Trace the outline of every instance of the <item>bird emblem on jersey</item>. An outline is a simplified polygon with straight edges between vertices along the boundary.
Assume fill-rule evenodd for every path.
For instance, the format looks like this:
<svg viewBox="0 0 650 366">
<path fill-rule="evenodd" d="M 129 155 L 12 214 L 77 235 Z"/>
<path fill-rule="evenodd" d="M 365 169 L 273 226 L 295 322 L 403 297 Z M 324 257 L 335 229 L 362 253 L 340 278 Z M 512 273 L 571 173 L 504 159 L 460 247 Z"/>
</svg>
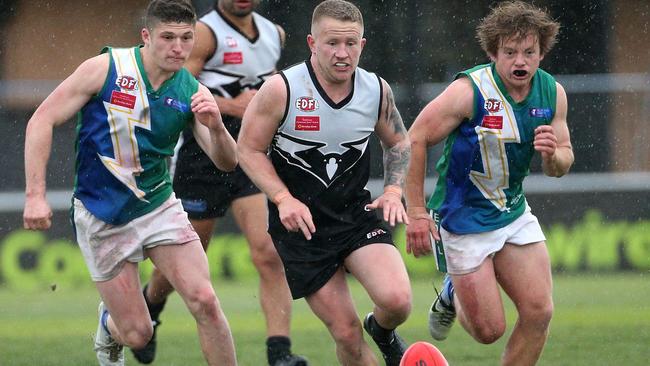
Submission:
<svg viewBox="0 0 650 366">
<path fill-rule="evenodd" d="M 331 146 L 324 142 L 301 139 L 284 133 L 279 133 L 275 138 L 273 146 L 273 150 L 283 158 L 291 165 L 295 166 L 309 173 L 319 180 L 324 186 L 329 187 L 336 179 L 349 170 L 361 159 L 368 145 L 370 134 L 359 140 L 339 143 L 337 146 Z"/>
</svg>

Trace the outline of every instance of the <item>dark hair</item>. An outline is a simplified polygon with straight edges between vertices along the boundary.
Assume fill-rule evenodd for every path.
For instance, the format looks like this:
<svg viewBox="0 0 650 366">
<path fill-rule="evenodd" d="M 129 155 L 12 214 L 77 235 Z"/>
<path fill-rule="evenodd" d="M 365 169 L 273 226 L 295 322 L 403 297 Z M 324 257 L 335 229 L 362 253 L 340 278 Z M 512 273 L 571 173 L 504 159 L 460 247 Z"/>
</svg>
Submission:
<svg viewBox="0 0 650 366">
<path fill-rule="evenodd" d="M 182 0 L 152 0 L 149 4 L 146 10 L 144 22 L 145 27 L 151 30 L 160 22 L 167 23 L 185 23 L 195 25 L 197 19 L 195 10 L 190 1 Z"/>
<path fill-rule="evenodd" d="M 495 55 L 501 43 L 513 37 L 516 39 L 523 39 L 528 35 L 532 35 L 538 39 L 541 53 L 546 54 L 552 49 L 556 42 L 556 38 L 560 28 L 560 24 L 551 18 L 548 12 L 533 5 L 520 1 L 510 1 L 500 3 L 495 7 L 491 11 L 485 18 L 483 18 L 477 28 L 477 38 L 483 50 L 490 55 Z"/>
<path fill-rule="evenodd" d="M 363 27 L 364 24 L 362 15 L 358 7 L 348 1 L 342 0 L 325 0 L 314 9 L 312 19 L 312 26 L 322 18 L 325 17 L 329 17 L 341 21 L 346 21 L 358 23 Z"/>
</svg>

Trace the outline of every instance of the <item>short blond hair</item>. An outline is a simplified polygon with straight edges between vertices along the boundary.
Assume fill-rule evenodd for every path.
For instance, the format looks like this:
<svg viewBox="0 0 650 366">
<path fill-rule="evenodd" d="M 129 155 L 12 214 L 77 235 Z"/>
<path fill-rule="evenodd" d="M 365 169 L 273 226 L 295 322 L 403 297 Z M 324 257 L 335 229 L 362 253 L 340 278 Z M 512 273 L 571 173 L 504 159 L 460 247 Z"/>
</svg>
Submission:
<svg viewBox="0 0 650 366">
<path fill-rule="evenodd" d="M 482 19 L 477 28 L 476 36 L 483 50 L 489 55 L 496 55 L 499 47 L 503 42 L 511 38 L 518 39 L 522 39 L 529 35 L 533 35 L 538 39 L 541 53 L 546 54 L 552 49 L 557 40 L 557 35 L 560 28 L 560 24 L 551 18 L 547 11 L 522 1 L 510 1 L 500 3 L 492 9 L 486 17 Z"/>
<path fill-rule="evenodd" d="M 321 19 L 325 17 L 329 17 L 336 20 L 354 22 L 360 24 L 362 28 L 364 24 L 362 14 L 357 6 L 345 0 L 325 0 L 316 7 L 313 12 L 311 26 L 313 34 L 314 25 Z"/>
</svg>

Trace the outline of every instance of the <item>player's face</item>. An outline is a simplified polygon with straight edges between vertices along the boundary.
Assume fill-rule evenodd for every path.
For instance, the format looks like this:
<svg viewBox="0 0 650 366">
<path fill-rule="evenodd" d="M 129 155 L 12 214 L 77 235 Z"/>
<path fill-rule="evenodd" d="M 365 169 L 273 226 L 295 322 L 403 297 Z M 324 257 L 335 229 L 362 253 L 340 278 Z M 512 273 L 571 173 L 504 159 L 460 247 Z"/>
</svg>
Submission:
<svg viewBox="0 0 650 366">
<path fill-rule="evenodd" d="M 260 2 L 260 0 L 219 0 L 219 8 L 229 14 L 239 17 L 243 17 L 248 15 L 256 9 Z"/>
<path fill-rule="evenodd" d="M 188 23 L 161 23 L 154 26 L 152 30 L 142 29 L 142 35 L 145 45 L 154 62 L 162 69 L 166 71 L 173 72 L 180 70 L 189 56 L 194 44 L 194 36 L 195 30 L 194 26 Z"/>
<path fill-rule="evenodd" d="M 528 86 L 538 68 L 543 56 L 540 52 L 540 48 L 538 38 L 532 35 L 528 35 L 522 39 L 512 38 L 504 40 L 499 47 L 496 55 L 492 55 L 491 58 L 495 63 L 498 74 L 507 87 L 512 88 L 520 88 Z"/>
<path fill-rule="evenodd" d="M 363 37 L 363 27 L 358 23 L 338 20 L 328 17 L 324 17 L 317 22 L 312 28 L 312 33 L 308 37 L 308 44 L 312 54 L 312 58 L 315 58 L 319 74 L 329 82 L 334 83 L 343 83 L 350 80 L 358 64 L 362 50 L 366 41 Z"/>
</svg>

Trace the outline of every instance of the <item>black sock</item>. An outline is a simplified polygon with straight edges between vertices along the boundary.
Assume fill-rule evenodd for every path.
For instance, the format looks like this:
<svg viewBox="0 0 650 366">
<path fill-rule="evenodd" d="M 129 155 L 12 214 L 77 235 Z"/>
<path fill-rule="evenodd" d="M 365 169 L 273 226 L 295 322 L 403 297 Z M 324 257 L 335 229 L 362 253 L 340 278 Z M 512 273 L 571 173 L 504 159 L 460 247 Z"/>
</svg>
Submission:
<svg viewBox="0 0 650 366">
<path fill-rule="evenodd" d="M 393 339 L 393 335 L 394 329 L 387 329 L 380 326 L 373 315 L 369 318 L 370 332 L 373 339 L 377 342 L 384 343 L 389 343 Z"/>
<path fill-rule="evenodd" d="M 159 316 L 162 311 L 163 310 L 167 300 L 167 298 L 165 298 L 162 302 L 158 304 L 154 304 L 150 302 L 147 296 L 147 292 L 148 284 L 144 286 L 143 291 L 143 295 L 150 314 L 152 320 L 159 321 Z"/>
<path fill-rule="evenodd" d="M 270 365 L 272 365 L 278 360 L 290 355 L 291 342 L 289 337 L 283 336 L 272 336 L 267 338 L 266 342 L 267 348 L 267 358 Z"/>
</svg>

